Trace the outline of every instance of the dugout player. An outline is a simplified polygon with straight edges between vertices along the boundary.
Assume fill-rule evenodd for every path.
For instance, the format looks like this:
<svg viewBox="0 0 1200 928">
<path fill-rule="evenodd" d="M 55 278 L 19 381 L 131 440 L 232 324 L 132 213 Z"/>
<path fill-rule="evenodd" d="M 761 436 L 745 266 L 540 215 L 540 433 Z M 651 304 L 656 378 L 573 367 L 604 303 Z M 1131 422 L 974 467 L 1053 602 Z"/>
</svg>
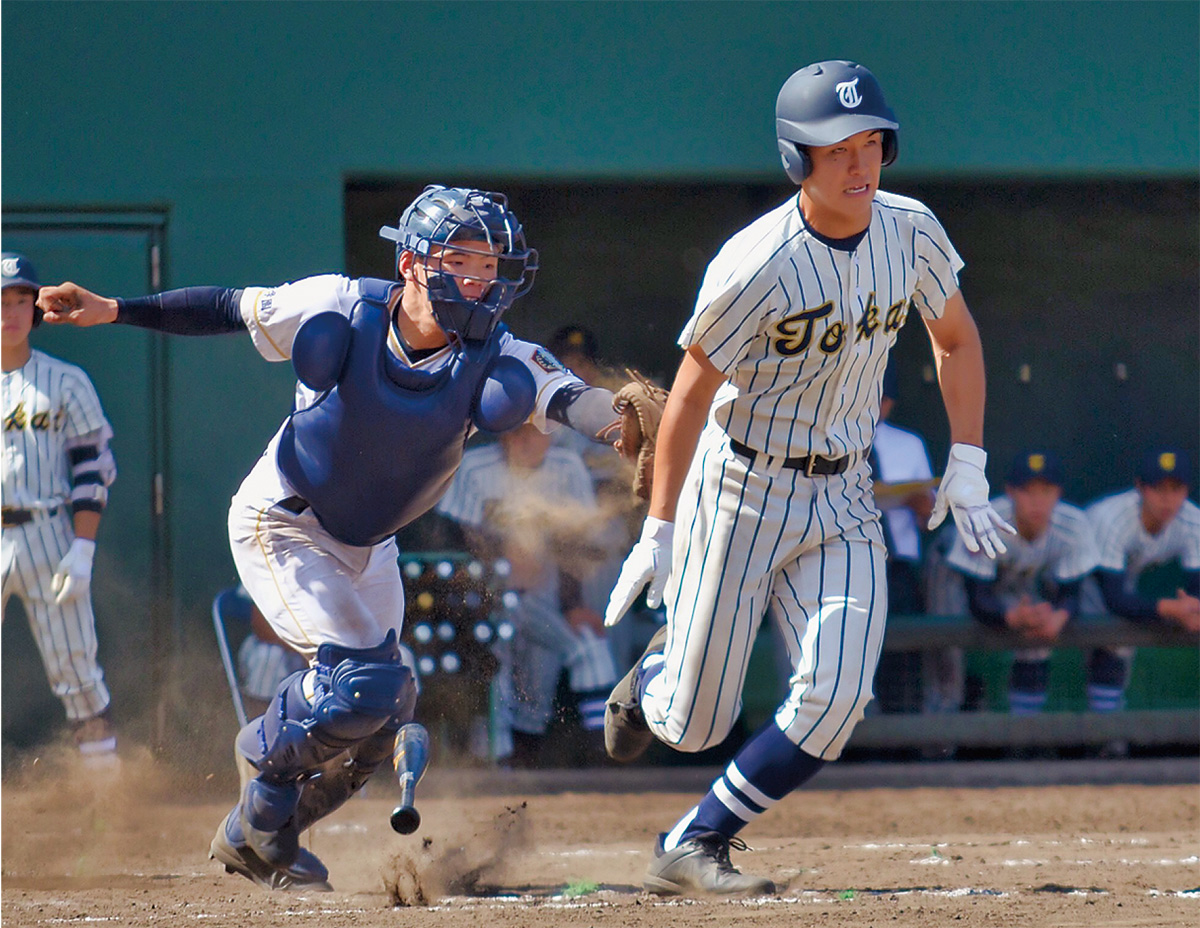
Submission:
<svg viewBox="0 0 1200 928">
<path fill-rule="evenodd" d="M 485 559 L 504 558 L 510 566 L 504 600 L 516 630 L 509 662 L 502 661 L 495 685 L 501 694 L 500 712 L 511 733 L 512 749 L 506 761 L 516 768 L 538 767 L 554 711 L 557 685 L 565 670 L 580 725 L 577 741 L 590 761 L 603 762 L 603 718 L 606 698 L 618 675 L 600 615 L 582 600 L 582 583 L 592 566 L 587 538 L 603 524 L 594 495 L 592 478 L 579 454 L 567 447 L 551 447 L 551 438 L 529 424 L 501 435 L 498 441 L 467 450 L 449 490 L 439 503 L 436 511 L 462 525 L 472 552 Z"/>
<path fill-rule="evenodd" d="M 292 410 L 233 498 L 229 516 L 231 547 L 240 578 L 278 636 L 307 659 L 311 668 L 285 678 L 268 712 L 241 730 L 236 748 L 259 771 L 214 836 L 210 854 L 232 871 L 272 889 L 329 889 L 327 869 L 298 839 L 302 831 L 346 801 L 391 754 L 397 731 L 413 717 L 417 686 L 398 645 L 405 603 L 394 533 L 435 505 L 459 466 L 465 440 L 476 428 L 500 434 L 529 420 L 546 432 L 564 423 L 591 436 L 615 434 L 611 391 L 586 386 L 537 344 L 516 339 L 500 321 L 503 314 L 532 284 L 538 258 L 504 195 L 431 185 L 404 210 L 397 227 L 382 227 L 381 236 L 396 243 L 396 281 L 321 275 L 274 287 L 193 287 L 130 300 L 103 298 L 72 283 L 42 289 L 40 300 L 48 321 L 86 325 L 117 322 L 185 335 L 245 331 L 266 360 L 291 361 L 299 379 Z"/>
<path fill-rule="evenodd" d="M 1200 507 L 1187 498 L 1193 480 L 1189 455 L 1177 448 L 1160 448 L 1146 454 L 1138 466 L 1134 487 L 1092 502 L 1085 511 L 1098 548 L 1098 567 L 1083 587 L 1081 608 L 1086 614 L 1107 612 L 1137 623 L 1177 625 L 1190 632 L 1200 632 Z M 1089 666 L 1088 705 L 1092 711 L 1114 711 L 1122 708 L 1135 648 L 1099 649 Z M 1177 561 L 1184 580 L 1172 595 L 1154 595 L 1138 588 L 1149 571 Z M 1120 756 L 1128 752 L 1128 745 L 1112 742 L 1104 747 L 1103 754 Z"/>
<path fill-rule="evenodd" d="M 35 304 L 40 284 L 32 264 L 24 255 L 6 251 L 0 258 L 3 280 L 2 405 L 4 432 L 2 533 L 4 605 L 13 594 L 22 602 L 51 687 L 64 706 L 77 745 L 87 763 L 112 764 L 116 759 L 116 736 L 109 720 L 110 695 L 97 659 L 98 646 L 90 590 L 96 536 L 116 468 L 109 444 L 113 434 L 90 379 L 82 369 L 30 347 L 30 333 L 41 322 L 41 311 Z"/>
<path fill-rule="evenodd" d="M 1096 567 L 1099 558 L 1091 528 L 1083 510 L 1062 501 L 1063 471 L 1057 455 L 1047 450 L 1028 450 L 1014 457 L 1005 478 L 1005 494 L 992 502 L 998 514 L 1013 523 L 1018 533 L 1008 541 L 1008 550 L 993 559 L 969 552 L 958 538 L 948 554 L 947 564 L 963 574 L 970 614 L 988 627 L 1011 630 L 1021 638 L 1024 646 L 1016 651 L 1010 671 L 1008 695 L 1009 709 L 1013 715 L 1031 715 L 1041 711 L 1046 703 L 1051 648 L 1064 627 L 1079 611 L 1081 585 Z M 1102 674 L 1110 656 L 1099 648 L 1089 658 L 1089 695 L 1093 689 L 1097 672 Z"/>
<path fill-rule="evenodd" d="M 748 660 L 765 610 L 779 623 L 792 666 L 789 693 L 771 720 L 748 740 L 702 800 L 661 835 L 643 884 L 651 893 L 773 893 L 771 880 L 738 872 L 728 857 L 739 831 L 839 755 L 869 701 L 886 620 L 886 553 L 867 462 L 888 354 L 912 306 L 929 333 L 953 442 L 929 526 L 952 514 L 968 548 L 994 555 L 1005 550 L 1000 531 L 1012 531 L 990 506 L 982 445 L 985 379 L 980 338 L 957 283 L 961 260 L 938 222 L 923 203 L 879 190 L 880 171 L 896 158 L 898 124 L 872 72 L 851 61 L 822 61 L 799 70 L 784 83 L 776 103 L 777 137 L 785 171 L 801 191 L 730 238 L 708 267 L 693 315 L 678 339 L 685 351 L 661 422 L 649 515 L 612 596 L 606 621 L 616 621 L 644 585 L 667 605 L 667 625 L 610 696 L 606 719 L 606 747 L 616 760 L 632 761 L 656 738 L 680 751 L 696 752 L 722 742 L 740 714 Z"/>
</svg>

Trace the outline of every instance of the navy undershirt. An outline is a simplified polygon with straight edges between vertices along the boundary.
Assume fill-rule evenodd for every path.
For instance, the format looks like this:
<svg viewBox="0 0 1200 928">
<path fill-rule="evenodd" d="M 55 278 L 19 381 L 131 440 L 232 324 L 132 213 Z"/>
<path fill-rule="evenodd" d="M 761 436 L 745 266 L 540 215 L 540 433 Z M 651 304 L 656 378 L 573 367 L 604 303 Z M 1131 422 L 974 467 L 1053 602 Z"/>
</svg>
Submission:
<svg viewBox="0 0 1200 928">
<path fill-rule="evenodd" d="M 869 226 L 860 232 L 845 238 L 832 238 L 821 233 L 811 226 L 799 206 L 799 198 L 797 198 L 797 210 L 807 231 L 817 240 L 828 247 L 849 252 L 853 252 L 861 242 L 869 230 Z"/>
</svg>

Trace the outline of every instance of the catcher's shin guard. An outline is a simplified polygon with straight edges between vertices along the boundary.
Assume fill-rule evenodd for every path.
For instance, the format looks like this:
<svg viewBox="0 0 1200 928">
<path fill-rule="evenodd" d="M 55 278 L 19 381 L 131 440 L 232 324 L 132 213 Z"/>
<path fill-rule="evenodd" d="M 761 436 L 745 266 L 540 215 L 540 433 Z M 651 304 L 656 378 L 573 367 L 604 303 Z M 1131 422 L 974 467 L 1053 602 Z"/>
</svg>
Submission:
<svg viewBox="0 0 1200 928">
<path fill-rule="evenodd" d="M 295 818 L 296 831 L 301 833 L 317 821 L 333 812 L 364 786 L 382 762 L 391 757 L 398 730 L 408 719 L 395 718 L 373 735 L 326 764 L 319 773 L 304 783 Z"/>
<path fill-rule="evenodd" d="M 260 772 L 246 786 L 241 803 L 241 825 L 248 843 L 265 862 L 278 868 L 292 865 L 299 851 L 299 828 L 296 814 L 301 798 L 301 782 L 320 773 L 323 766 L 348 749 L 370 739 L 385 725 L 399 729 L 394 719 L 410 719 L 415 707 L 416 687 L 410 671 L 402 665 L 394 631 L 390 631 L 383 644 L 371 649 L 350 649 L 328 644 L 319 646 L 315 668 L 286 677 L 266 714 L 243 728 L 237 740 L 238 751 Z"/>
</svg>

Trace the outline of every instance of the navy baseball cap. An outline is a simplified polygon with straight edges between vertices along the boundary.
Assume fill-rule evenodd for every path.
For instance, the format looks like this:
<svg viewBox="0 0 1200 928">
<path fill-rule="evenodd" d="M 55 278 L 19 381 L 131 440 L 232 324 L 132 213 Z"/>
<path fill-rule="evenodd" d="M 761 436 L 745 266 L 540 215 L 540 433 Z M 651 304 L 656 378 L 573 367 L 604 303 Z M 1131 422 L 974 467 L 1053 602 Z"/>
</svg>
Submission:
<svg viewBox="0 0 1200 928">
<path fill-rule="evenodd" d="M 0 269 L 3 278 L 2 289 L 16 286 L 29 288 L 35 291 L 39 290 L 41 286 L 32 263 L 23 255 L 13 252 L 3 252 L 0 256 Z"/>
<path fill-rule="evenodd" d="M 1005 479 L 1006 484 L 1021 488 L 1036 480 L 1041 480 L 1059 487 L 1063 486 L 1063 475 L 1061 463 L 1056 455 L 1052 452 L 1041 450 L 1027 450 L 1016 456 L 1011 463 Z"/>
<path fill-rule="evenodd" d="M 1175 448 L 1162 448 L 1149 453 L 1143 459 L 1137 472 L 1137 478 L 1140 483 L 1147 485 L 1153 485 L 1167 479 L 1173 479 L 1185 484 L 1191 485 L 1191 463 L 1187 453 Z"/>
</svg>

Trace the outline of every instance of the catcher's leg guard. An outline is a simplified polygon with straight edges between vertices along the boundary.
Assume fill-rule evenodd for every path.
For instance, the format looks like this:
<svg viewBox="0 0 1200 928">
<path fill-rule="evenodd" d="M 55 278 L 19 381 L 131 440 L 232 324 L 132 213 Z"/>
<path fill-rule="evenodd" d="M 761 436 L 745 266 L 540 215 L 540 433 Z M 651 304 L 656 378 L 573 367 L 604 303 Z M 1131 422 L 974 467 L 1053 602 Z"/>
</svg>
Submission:
<svg viewBox="0 0 1200 928">
<path fill-rule="evenodd" d="M 392 719 L 373 735 L 325 765 L 320 774 L 308 780 L 304 783 L 295 818 L 297 831 L 301 833 L 315 822 L 333 812 L 364 786 L 381 763 L 391 757 L 399 728 L 412 717 Z"/>
<path fill-rule="evenodd" d="M 266 714 L 241 730 L 237 743 L 239 752 L 260 772 L 247 785 L 240 802 L 239 822 L 247 844 L 270 866 L 287 868 L 295 861 L 299 850 L 299 829 L 296 818 L 303 780 L 316 776 L 329 761 L 372 736 L 395 718 L 410 718 L 415 707 L 416 687 L 410 671 L 402 665 L 394 630 L 380 646 L 368 649 L 350 649 L 328 644 L 319 646 L 315 668 L 286 677 Z"/>
</svg>

